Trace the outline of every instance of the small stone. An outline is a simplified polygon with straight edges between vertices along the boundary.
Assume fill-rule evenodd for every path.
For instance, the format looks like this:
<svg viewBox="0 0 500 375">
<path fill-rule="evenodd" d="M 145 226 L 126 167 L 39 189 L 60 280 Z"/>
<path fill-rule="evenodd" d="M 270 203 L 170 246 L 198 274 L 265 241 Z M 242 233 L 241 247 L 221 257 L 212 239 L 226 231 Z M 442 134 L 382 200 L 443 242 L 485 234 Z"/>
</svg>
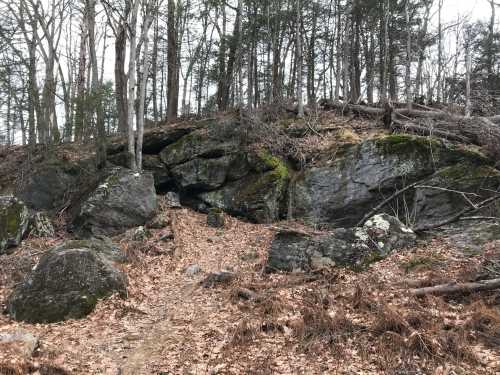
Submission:
<svg viewBox="0 0 500 375">
<path fill-rule="evenodd" d="M 149 231 L 142 226 L 140 226 L 134 231 L 133 238 L 136 241 L 143 241 L 147 239 L 150 235 Z"/>
<path fill-rule="evenodd" d="M 168 226 L 168 221 L 164 218 L 160 216 L 156 216 L 156 217 L 146 224 L 146 228 L 151 229 L 162 229 Z"/>
<path fill-rule="evenodd" d="M 166 242 L 170 241 L 174 239 L 174 235 L 172 231 L 168 230 L 166 230 L 165 233 L 164 233 L 160 236 L 159 241 Z"/>
<path fill-rule="evenodd" d="M 201 268 L 196 264 L 194 264 L 189 266 L 185 269 L 185 273 L 190 276 L 193 276 L 201 272 Z"/>
<path fill-rule="evenodd" d="M 180 200 L 180 197 L 178 193 L 170 191 L 165 194 L 165 200 L 168 207 L 173 208 L 182 208 Z"/>
<path fill-rule="evenodd" d="M 214 287 L 215 285 L 222 284 L 228 284 L 234 280 L 236 276 L 234 272 L 224 270 L 219 272 L 211 273 L 202 281 L 200 283 L 203 287 L 208 288 Z"/>
<path fill-rule="evenodd" d="M 243 261 L 249 262 L 252 261 L 257 260 L 259 257 L 258 253 L 254 251 L 251 251 L 251 252 L 241 255 L 240 258 Z"/>
<path fill-rule="evenodd" d="M 0 333 L 0 351 L 5 352 L 9 352 L 10 354 L 22 356 L 24 358 L 30 358 L 38 347 L 39 345 L 39 338 L 35 336 L 30 332 L 22 329 L 19 329 L 14 331 Z"/>
<path fill-rule="evenodd" d="M 209 227 L 218 228 L 223 228 L 225 224 L 224 214 L 223 211 L 218 208 L 211 208 L 208 213 L 207 218 L 207 224 Z"/>
</svg>

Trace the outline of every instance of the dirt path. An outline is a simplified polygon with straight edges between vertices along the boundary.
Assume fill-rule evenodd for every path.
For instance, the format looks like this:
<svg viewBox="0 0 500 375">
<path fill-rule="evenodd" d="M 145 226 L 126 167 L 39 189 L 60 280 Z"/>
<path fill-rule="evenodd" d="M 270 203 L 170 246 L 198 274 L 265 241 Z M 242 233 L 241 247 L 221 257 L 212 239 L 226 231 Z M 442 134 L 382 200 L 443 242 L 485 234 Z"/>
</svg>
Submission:
<svg viewBox="0 0 500 375">
<path fill-rule="evenodd" d="M 229 291 L 223 288 L 205 289 L 198 284 L 207 274 L 226 268 L 242 273 L 255 272 L 255 262 L 242 261 L 242 256 L 256 250 L 255 238 L 264 241 L 268 233 L 263 227 L 231 221 L 225 231 L 205 227 L 203 221 L 206 217 L 190 214 L 178 213 L 174 224 L 176 235 L 175 253 L 173 259 L 175 269 L 160 276 L 159 281 L 155 287 L 158 291 L 158 299 L 154 301 L 155 306 L 148 314 L 152 321 L 143 324 L 135 337 L 139 338 L 129 349 L 114 358 L 122 374 L 127 375 L 160 373 L 164 372 L 200 374 L 209 372 L 213 362 L 217 360 L 231 329 L 234 318 L 232 306 L 227 303 Z M 197 264 L 201 270 L 197 275 L 188 275 L 185 271 L 187 266 Z M 259 260 L 255 253 L 255 261 Z"/>
</svg>

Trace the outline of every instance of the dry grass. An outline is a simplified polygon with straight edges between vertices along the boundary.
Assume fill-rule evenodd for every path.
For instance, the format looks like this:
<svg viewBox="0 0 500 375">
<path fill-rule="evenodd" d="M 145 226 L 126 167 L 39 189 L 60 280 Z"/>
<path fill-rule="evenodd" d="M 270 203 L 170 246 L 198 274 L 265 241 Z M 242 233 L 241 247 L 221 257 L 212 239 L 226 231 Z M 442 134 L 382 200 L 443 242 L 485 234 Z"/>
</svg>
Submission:
<svg viewBox="0 0 500 375">
<path fill-rule="evenodd" d="M 243 318 L 231 332 L 230 337 L 231 337 L 230 342 L 230 346 L 236 346 L 245 345 L 250 343 L 254 341 L 257 336 L 259 332 L 259 327 L 254 323 L 247 318 Z"/>
<path fill-rule="evenodd" d="M 328 344 L 332 346 L 344 341 L 348 337 L 354 333 L 357 329 L 356 325 L 348 318 L 344 310 L 341 309 L 332 315 L 326 310 L 316 306 L 314 307 L 304 307 L 301 312 L 301 318 L 293 327 L 300 346 L 305 351 L 309 351 L 317 344 Z"/>
<path fill-rule="evenodd" d="M 481 301 L 474 304 L 469 308 L 472 310 L 472 315 L 465 328 L 471 330 L 478 334 L 480 338 L 490 345 L 499 347 L 500 343 L 500 310 L 496 307 L 490 307 Z"/>
<path fill-rule="evenodd" d="M 400 312 L 395 310 L 394 308 L 383 304 L 377 309 L 375 321 L 373 325 L 372 330 L 375 334 L 381 335 L 387 332 L 391 332 L 403 335 L 409 332 L 409 325 Z"/>
</svg>

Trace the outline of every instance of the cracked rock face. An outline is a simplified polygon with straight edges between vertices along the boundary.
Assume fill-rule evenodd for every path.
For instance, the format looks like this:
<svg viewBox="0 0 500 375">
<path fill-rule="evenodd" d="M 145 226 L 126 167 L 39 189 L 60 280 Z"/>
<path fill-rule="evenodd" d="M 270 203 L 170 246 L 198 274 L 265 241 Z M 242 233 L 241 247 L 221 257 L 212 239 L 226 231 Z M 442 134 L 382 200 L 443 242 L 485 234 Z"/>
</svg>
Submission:
<svg viewBox="0 0 500 375">
<path fill-rule="evenodd" d="M 266 267 L 268 271 L 310 271 L 315 269 L 328 268 L 339 266 L 358 268 L 363 268 L 372 262 L 383 258 L 395 249 L 407 247 L 413 245 L 416 239 L 415 233 L 396 218 L 385 214 L 373 216 L 363 227 L 343 229 L 339 228 L 332 232 L 312 235 L 305 233 L 284 230 L 277 233 L 272 243 Z"/>
<path fill-rule="evenodd" d="M 479 154 L 464 150 L 456 149 L 436 141 L 429 141 L 422 137 L 391 135 L 379 139 L 369 140 L 357 145 L 347 146 L 337 153 L 335 160 L 328 165 L 306 169 L 290 186 L 290 208 L 293 217 L 303 219 L 311 224 L 329 227 L 350 227 L 356 225 L 371 209 L 398 190 L 414 182 L 429 178 L 431 184 L 444 187 L 456 185 L 459 178 L 477 174 L 478 179 L 469 179 L 461 185 L 466 191 L 476 191 L 483 185 L 496 189 L 500 186 L 500 173 L 492 174 L 493 168 L 487 167 L 490 161 Z M 429 222 L 446 217 L 463 208 L 468 203 L 456 194 L 437 190 L 419 189 L 409 191 L 399 198 L 399 207 L 407 207 L 418 212 L 418 220 Z M 450 170 L 450 166 L 462 166 L 459 170 L 455 167 Z M 478 170 L 485 170 L 480 176 Z"/>
</svg>

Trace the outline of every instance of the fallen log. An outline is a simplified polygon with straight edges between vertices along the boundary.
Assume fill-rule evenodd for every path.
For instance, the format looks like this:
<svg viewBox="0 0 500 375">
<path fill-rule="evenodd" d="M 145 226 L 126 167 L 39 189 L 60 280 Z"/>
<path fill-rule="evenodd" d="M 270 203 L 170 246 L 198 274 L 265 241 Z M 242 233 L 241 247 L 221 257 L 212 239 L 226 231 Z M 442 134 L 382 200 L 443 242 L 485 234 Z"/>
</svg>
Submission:
<svg viewBox="0 0 500 375">
<path fill-rule="evenodd" d="M 411 123 L 405 123 L 393 120 L 393 129 L 395 129 L 406 132 L 410 132 L 421 135 L 430 136 L 434 136 L 452 141 L 464 143 L 472 143 L 470 139 L 464 136 L 458 135 L 450 132 L 437 129 L 432 129 L 422 126 Z"/>
<path fill-rule="evenodd" d="M 471 293 L 481 291 L 485 291 L 492 290 L 500 288 L 500 279 L 492 279 L 483 281 L 464 283 L 450 283 L 410 290 L 410 293 L 415 296 L 419 297 L 431 294 L 434 295 L 444 295 L 462 293 Z"/>
<path fill-rule="evenodd" d="M 487 117 L 468 117 L 455 115 L 442 110 L 438 110 L 428 107 L 418 106 L 424 108 L 428 108 L 428 110 L 420 109 L 416 109 L 400 108 L 394 109 L 394 113 L 413 118 L 424 118 L 436 120 L 445 120 L 449 122 L 462 121 L 468 121 L 476 119 L 485 120 L 489 121 L 492 124 L 500 124 L 500 115 L 498 115 Z M 372 115 L 382 116 L 385 112 L 385 108 L 374 107 L 357 104 L 343 103 L 338 101 L 324 100 L 319 104 L 323 109 L 330 110 L 339 110 L 344 111 L 348 110 L 358 114 Z"/>
</svg>

